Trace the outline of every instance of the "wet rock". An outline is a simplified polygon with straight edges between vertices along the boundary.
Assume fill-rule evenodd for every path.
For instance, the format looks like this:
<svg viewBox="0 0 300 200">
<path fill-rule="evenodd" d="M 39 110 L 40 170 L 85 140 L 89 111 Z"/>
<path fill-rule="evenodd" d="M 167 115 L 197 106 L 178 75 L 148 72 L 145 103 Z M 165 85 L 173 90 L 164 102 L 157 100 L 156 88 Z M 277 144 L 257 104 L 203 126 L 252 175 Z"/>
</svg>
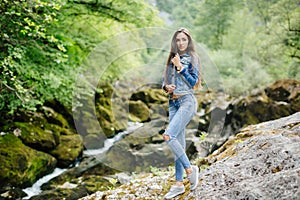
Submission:
<svg viewBox="0 0 300 200">
<path fill-rule="evenodd" d="M 271 99 L 275 101 L 280 101 L 289 102 L 291 98 L 292 100 L 292 95 L 296 90 L 299 91 L 300 89 L 300 82 L 296 80 L 290 79 L 283 79 L 277 81 L 273 84 L 265 88 L 264 90 L 267 96 Z"/>
<path fill-rule="evenodd" d="M 97 133 L 92 134 L 88 134 L 87 136 L 85 136 L 83 141 L 85 149 L 98 149 L 103 147 L 104 145 L 104 143 L 107 138 L 104 133 Z"/>
<path fill-rule="evenodd" d="M 246 125 L 256 124 L 265 121 L 277 119 L 283 117 L 288 116 L 298 111 L 300 106 L 299 95 L 300 91 L 300 82 L 295 80 L 285 79 L 283 80 L 278 80 L 273 84 L 263 90 L 259 90 L 253 91 L 251 95 L 237 99 L 231 103 L 230 108 L 232 111 L 229 117 L 231 119 L 227 122 L 231 124 L 230 125 L 233 131 L 236 131 Z"/>
<path fill-rule="evenodd" d="M 57 166 L 63 168 L 67 167 L 75 162 L 76 159 L 82 155 L 83 149 L 82 140 L 80 136 L 81 135 L 75 134 L 73 135 L 64 135 L 60 136 L 60 142 L 58 146 L 50 152 L 51 154 L 52 155 L 57 158 L 58 161 Z"/>
<path fill-rule="evenodd" d="M 299 196 L 299 184 L 300 164 L 299 160 L 300 154 L 299 146 L 300 140 L 300 111 L 296 114 L 280 119 L 246 127 L 239 132 L 236 136 L 232 136 L 220 149 L 209 156 L 205 158 L 199 158 L 195 161 L 201 169 L 199 177 L 199 184 L 195 191 L 189 192 L 189 184 L 185 179 L 184 181 L 186 192 L 173 199 L 234 199 L 287 199 L 296 200 Z M 98 192 L 82 198 L 79 200 L 112 199 L 162 199 L 174 182 L 174 171 L 170 171 L 164 167 L 159 169 L 152 169 L 152 174 L 141 174 L 129 182 L 115 189 Z"/>
<path fill-rule="evenodd" d="M 200 145 L 207 150 L 208 154 L 219 148 L 230 136 L 234 135 L 242 128 L 248 125 L 255 124 L 288 116 L 300 110 L 300 94 L 299 87 L 300 83 L 299 81 L 286 79 L 287 80 L 280 80 L 262 90 L 258 89 L 253 91 L 249 95 L 240 97 L 235 99 L 223 93 L 211 93 L 210 91 L 196 95 L 200 105 L 204 106 L 205 112 L 199 116 L 198 136 L 202 135 L 202 131 L 208 133 L 205 141 Z"/>
<path fill-rule="evenodd" d="M 109 150 L 105 155 L 105 162 L 110 164 L 111 167 L 122 171 L 127 171 L 131 172 L 136 171 L 140 172 L 149 170 L 149 166 L 158 166 L 162 167 L 167 165 L 173 161 L 173 156 L 166 144 L 161 144 L 164 142 L 161 135 L 159 135 L 159 132 L 163 126 L 164 126 L 165 122 L 161 120 L 153 120 L 142 127 L 136 130 L 132 133 L 120 141 L 116 142 Z M 157 140 L 159 136 L 162 140 Z M 154 145 L 153 141 L 156 141 Z"/>
<path fill-rule="evenodd" d="M 32 149 L 22 143 L 21 140 L 12 134 L 7 134 L 0 137 L 0 169 L 0 188 L 7 186 L 22 187 L 20 188 L 29 186 L 35 182 L 39 178 L 53 171 L 55 167 L 57 162 L 55 158 L 48 154 L 38 151 Z"/>
<path fill-rule="evenodd" d="M 113 175 L 119 172 L 104 164 L 102 159 L 103 155 L 102 154 L 96 156 L 86 157 L 82 160 L 80 164 L 66 171 L 60 175 L 52 179 L 48 182 L 42 185 L 41 189 L 44 191 L 40 194 L 35 196 L 34 199 L 40 199 L 54 197 L 58 199 L 63 198 L 70 200 L 74 200 L 87 195 L 87 194 L 91 194 L 97 191 L 104 191 L 115 187 L 117 184 L 111 177 L 118 178 Z"/>
<path fill-rule="evenodd" d="M 143 102 L 149 106 L 152 103 L 160 104 L 164 103 L 168 101 L 166 93 L 164 93 L 162 89 L 153 89 L 150 88 L 146 89 L 139 91 L 135 93 L 131 96 L 130 100 L 135 101 L 141 100 Z"/>
<path fill-rule="evenodd" d="M 134 120 L 131 121 L 144 122 L 145 122 L 149 120 L 150 115 L 150 111 L 146 104 L 139 100 L 137 101 L 129 101 L 129 112 L 131 115 L 132 117 L 130 118 Z"/>
<path fill-rule="evenodd" d="M 154 120 L 150 122 L 143 125 L 144 126 L 136 130 L 132 133 L 120 141 L 116 142 L 108 151 L 104 156 L 104 162 L 109 163 L 110 167 L 117 169 L 121 171 L 136 172 L 146 172 L 150 170 L 150 166 L 153 167 L 165 167 L 172 163 L 173 163 L 174 157 L 168 146 L 164 141 L 162 137 L 159 133 L 162 127 L 164 127 L 165 123 L 163 120 Z M 195 142 L 200 142 L 194 139 L 196 130 L 188 130 L 186 143 L 188 156 L 190 157 L 195 154 L 196 151 Z"/>
<path fill-rule="evenodd" d="M 36 125 L 35 125 L 29 123 L 25 123 L 17 122 L 16 121 L 15 126 L 21 130 L 20 137 L 23 143 L 35 149 L 46 152 L 51 150 L 55 148 L 59 143 L 59 138 L 60 136 L 58 132 L 54 132 L 50 129 L 45 130 Z"/>
<path fill-rule="evenodd" d="M 109 84 L 104 84 L 99 87 L 95 95 L 95 99 L 89 96 L 84 97 L 82 96 L 80 100 L 81 105 L 74 109 L 73 114 L 74 119 L 77 132 L 82 136 L 85 145 L 89 148 L 93 147 L 98 148 L 103 147 L 105 139 L 112 137 L 116 134 L 121 131 L 126 130 L 129 116 L 128 111 L 128 106 L 126 100 L 124 101 L 114 94 L 114 88 Z M 99 141 L 98 145 L 94 145 L 96 144 L 89 139 L 94 138 L 95 138 Z"/>
<path fill-rule="evenodd" d="M 38 195 L 31 197 L 30 200 L 39 200 L 43 199 L 60 200 L 65 199 L 72 200 L 76 200 L 84 195 L 88 194 L 88 192 L 86 188 L 84 187 L 76 187 L 78 188 L 68 189 L 58 188 L 58 189 L 47 191 L 45 191 Z"/>
<path fill-rule="evenodd" d="M 282 117 L 287 116 L 293 113 L 290 104 L 278 102 L 274 102 L 273 100 L 268 98 L 264 91 L 256 91 L 248 96 L 240 99 L 232 103 L 233 108 L 232 109 L 232 116 L 230 124 L 234 132 L 235 131 L 241 128 L 246 125 L 256 124 L 262 122 L 270 120 L 277 119 Z"/>
<path fill-rule="evenodd" d="M 3 200 L 21 200 L 23 196 L 24 197 L 27 196 L 25 192 L 23 192 L 21 188 L 11 187 L 5 187 L 0 189 L 0 199 Z"/>
</svg>

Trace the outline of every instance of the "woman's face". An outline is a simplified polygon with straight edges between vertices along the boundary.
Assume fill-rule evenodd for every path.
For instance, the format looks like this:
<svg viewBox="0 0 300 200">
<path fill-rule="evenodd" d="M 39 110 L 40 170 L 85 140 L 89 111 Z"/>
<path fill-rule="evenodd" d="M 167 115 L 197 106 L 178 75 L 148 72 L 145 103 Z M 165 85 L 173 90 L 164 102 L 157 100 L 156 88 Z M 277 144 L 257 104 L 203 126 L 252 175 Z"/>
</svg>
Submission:
<svg viewBox="0 0 300 200">
<path fill-rule="evenodd" d="M 186 50 L 188 46 L 188 36 L 182 32 L 181 32 L 177 34 L 176 39 L 176 43 L 178 48 L 181 53 L 185 53 Z"/>
</svg>

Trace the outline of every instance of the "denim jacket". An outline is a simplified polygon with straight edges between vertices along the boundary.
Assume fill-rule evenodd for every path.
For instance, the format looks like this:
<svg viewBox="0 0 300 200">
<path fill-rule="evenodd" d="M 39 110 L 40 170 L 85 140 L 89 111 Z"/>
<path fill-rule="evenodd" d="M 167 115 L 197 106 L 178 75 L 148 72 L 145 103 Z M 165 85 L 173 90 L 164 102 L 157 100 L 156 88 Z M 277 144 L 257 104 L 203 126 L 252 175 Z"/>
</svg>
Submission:
<svg viewBox="0 0 300 200">
<path fill-rule="evenodd" d="M 194 58 L 194 62 L 192 66 L 192 58 L 189 54 L 185 54 L 180 56 L 180 61 L 183 67 L 183 69 L 179 74 L 176 70 L 173 64 L 171 63 L 167 68 L 167 79 L 168 79 L 167 83 L 170 84 L 175 84 L 176 88 L 173 93 L 177 95 L 183 95 L 191 93 L 193 93 L 193 87 L 197 82 L 199 77 L 198 76 L 200 68 L 199 64 L 198 63 Z M 165 81 L 164 80 L 162 86 L 166 85 L 165 84 Z"/>
</svg>

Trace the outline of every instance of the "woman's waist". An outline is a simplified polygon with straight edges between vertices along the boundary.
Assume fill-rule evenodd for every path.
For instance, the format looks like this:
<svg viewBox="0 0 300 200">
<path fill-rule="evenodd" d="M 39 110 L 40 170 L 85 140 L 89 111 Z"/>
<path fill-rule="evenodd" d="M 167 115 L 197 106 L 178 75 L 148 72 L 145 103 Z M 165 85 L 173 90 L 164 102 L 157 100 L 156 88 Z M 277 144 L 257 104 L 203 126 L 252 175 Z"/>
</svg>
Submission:
<svg viewBox="0 0 300 200">
<path fill-rule="evenodd" d="M 169 96 L 170 100 L 172 100 L 177 99 L 190 94 L 191 95 L 193 95 L 193 92 L 189 92 L 185 91 L 186 92 L 176 93 L 171 93 Z"/>
</svg>

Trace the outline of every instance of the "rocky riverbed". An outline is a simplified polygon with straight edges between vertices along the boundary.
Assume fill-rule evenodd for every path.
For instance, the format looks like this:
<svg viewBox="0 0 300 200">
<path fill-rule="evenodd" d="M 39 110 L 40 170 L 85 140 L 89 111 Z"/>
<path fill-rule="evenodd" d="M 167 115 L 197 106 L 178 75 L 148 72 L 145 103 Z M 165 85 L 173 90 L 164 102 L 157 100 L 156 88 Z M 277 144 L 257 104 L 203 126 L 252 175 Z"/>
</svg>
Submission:
<svg viewBox="0 0 300 200">
<path fill-rule="evenodd" d="M 197 159 L 193 161 L 202 169 L 199 176 L 200 183 L 194 192 L 190 192 L 188 188 L 189 183 L 185 180 L 186 189 L 186 193 L 173 199 L 210 199 L 208 200 L 228 199 L 232 200 L 237 199 L 284 199 L 295 200 L 299 198 L 300 194 L 300 151 L 299 147 L 300 141 L 300 111 L 296 114 L 276 120 L 249 126 L 241 130 L 237 135 L 232 137 L 218 150 L 209 156 L 202 159 Z M 153 169 L 153 173 L 144 174 L 140 174 L 134 177 L 126 183 L 115 189 L 107 191 L 98 192 L 80 199 L 81 200 L 120 199 L 162 199 L 172 183 L 174 183 L 174 171 L 166 168 L 164 169 Z"/>
<path fill-rule="evenodd" d="M 42 186 L 43 192 L 30 199 L 60 199 L 64 198 L 70 200 L 77 199 L 100 190 L 105 194 L 122 185 L 137 174 L 141 173 L 146 177 L 159 178 L 154 174 L 164 174 L 163 170 L 172 162 L 172 156 L 164 144 L 160 134 L 167 124 L 167 97 L 159 88 L 144 88 L 129 95 L 125 92 L 116 95 L 114 86 L 106 85 L 102 87 L 101 93 L 97 93 L 93 102 L 89 101 L 83 102 L 85 107 L 77 111 L 75 115 L 68 109 L 63 107 L 57 102 L 48 102 L 36 112 L 25 112 L 20 110 L 12 117 L 1 114 L 0 159 L 0 199 L 20 199 L 27 195 L 21 190 L 30 186 L 40 178 L 52 172 L 57 167 L 67 168 L 68 170 Z M 261 90 L 254 91 L 248 95 L 235 98 L 221 92 L 215 92 L 206 88 L 195 93 L 199 103 L 198 113 L 189 125 L 187 133 L 188 149 L 189 156 L 202 167 L 214 164 L 212 161 L 202 159 L 215 152 L 219 152 L 236 134 L 241 135 L 241 129 L 247 126 L 292 115 L 300 110 L 300 82 L 296 80 L 280 80 Z M 111 138 L 128 129 L 128 120 L 144 123 L 143 127 L 123 136 L 121 140 L 116 142 L 106 153 L 93 156 L 88 156 L 83 154 L 84 149 L 91 149 L 102 148 L 107 138 Z M 162 188 L 161 193 L 166 192 L 170 184 L 167 177 Z M 238 138 L 236 144 L 244 142 L 243 138 Z M 166 176 L 170 177 L 169 171 L 166 169 Z M 143 174 L 152 171 L 156 173 L 148 174 Z"/>
</svg>

